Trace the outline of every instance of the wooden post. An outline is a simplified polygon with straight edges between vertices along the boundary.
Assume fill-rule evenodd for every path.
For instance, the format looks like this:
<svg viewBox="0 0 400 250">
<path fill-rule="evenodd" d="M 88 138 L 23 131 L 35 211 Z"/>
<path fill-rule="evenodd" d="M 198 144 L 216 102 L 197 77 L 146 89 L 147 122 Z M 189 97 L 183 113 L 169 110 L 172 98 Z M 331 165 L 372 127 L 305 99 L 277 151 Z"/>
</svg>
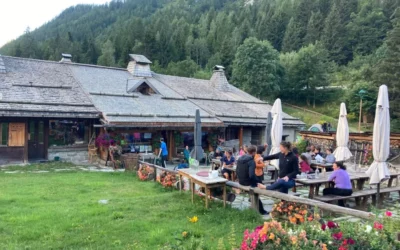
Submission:
<svg viewBox="0 0 400 250">
<path fill-rule="evenodd" d="M 249 189 L 249 193 L 251 204 L 251 208 L 257 211 L 259 211 L 259 204 L 260 200 L 259 199 L 259 195 L 256 193 L 255 193 L 253 188 L 251 188 Z"/>
<path fill-rule="evenodd" d="M 24 148 L 24 163 L 28 163 L 28 121 L 26 121 L 25 124 L 25 136 L 24 141 L 25 139 Z"/>
<path fill-rule="evenodd" d="M 174 135 L 173 131 L 167 131 L 168 141 L 168 160 L 172 160 L 172 159 L 174 155 L 175 144 L 174 139 Z"/>
<path fill-rule="evenodd" d="M 44 120 L 44 139 L 43 137 L 44 143 L 44 155 L 45 159 L 48 159 L 48 155 L 49 139 L 49 120 Z"/>
<path fill-rule="evenodd" d="M 362 111 L 362 97 L 360 100 L 360 106 L 359 121 L 358 131 L 360 134 L 361 130 L 361 125 Z"/>
<path fill-rule="evenodd" d="M 240 127 L 239 132 L 239 137 L 238 135 L 239 139 L 239 147 L 243 146 L 243 127 Z"/>
</svg>

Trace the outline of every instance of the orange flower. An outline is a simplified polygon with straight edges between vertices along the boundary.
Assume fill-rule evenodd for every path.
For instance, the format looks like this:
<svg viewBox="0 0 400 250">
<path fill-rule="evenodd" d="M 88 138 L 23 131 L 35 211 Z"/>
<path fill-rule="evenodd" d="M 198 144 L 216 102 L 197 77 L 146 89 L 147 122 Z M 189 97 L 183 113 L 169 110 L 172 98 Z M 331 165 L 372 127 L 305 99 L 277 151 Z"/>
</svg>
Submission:
<svg viewBox="0 0 400 250">
<path fill-rule="evenodd" d="M 270 241 L 271 240 L 274 240 L 275 237 L 274 233 L 271 233 L 269 236 Z"/>
<path fill-rule="evenodd" d="M 299 214 L 295 214 L 294 216 L 298 219 L 304 218 L 303 217 L 303 216 Z"/>
<path fill-rule="evenodd" d="M 288 209 L 291 211 L 292 211 L 294 207 L 291 205 L 291 207 L 290 205 Z"/>
<path fill-rule="evenodd" d="M 322 250 L 328 250 L 327 245 L 325 244 L 321 244 Z"/>
<path fill-rule="evenodd" d="M 297 222 L 297 221 L 296 217 L 294 217 L 290 216 L 289 219 L 290 222 L 294 224 L 298 223 Z"/>
<path fill-rule="evenodd" d="M 302 217 L 299 219 L 302 224 L 304 222 L 304 218 Z"/>
<path fill-rule="evenodd" d="M 313 219 L 312 215 L 311 217 L 310 215 L 308 218 L 308 221 L 312 221 Z"/>
</svg>

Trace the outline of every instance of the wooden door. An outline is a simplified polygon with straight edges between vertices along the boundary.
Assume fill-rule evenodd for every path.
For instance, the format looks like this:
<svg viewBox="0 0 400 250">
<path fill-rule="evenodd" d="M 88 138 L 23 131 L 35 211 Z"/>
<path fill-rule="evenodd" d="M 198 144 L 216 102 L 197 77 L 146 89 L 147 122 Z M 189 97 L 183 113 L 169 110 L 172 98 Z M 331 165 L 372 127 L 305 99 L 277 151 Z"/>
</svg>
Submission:
<svg viewBox="0 0 400 250">
<path fill-rule="evenodd" d="M 28 159 L 31 160 L 40 160 L 45 159 L 45 153 L 44 132 L 44 122 L 35 120 L 36 121 L 30 121 L 28 124 L 28 135 L 29 133 L 28 142 Z"/>
<path fill-rule="evenodd" d="M 25 145 L 25 123 L 10 123 L 9 126 L 9 137 L 8 146 L 11 147 L 21 147 Z"/>
</svg>

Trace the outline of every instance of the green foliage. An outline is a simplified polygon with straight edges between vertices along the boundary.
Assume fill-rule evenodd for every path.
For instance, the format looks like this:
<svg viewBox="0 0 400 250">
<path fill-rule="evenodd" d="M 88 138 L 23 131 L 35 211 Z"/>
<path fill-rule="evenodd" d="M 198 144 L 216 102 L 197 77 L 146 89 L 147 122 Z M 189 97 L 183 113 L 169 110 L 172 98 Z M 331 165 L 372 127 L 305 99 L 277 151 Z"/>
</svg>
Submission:
<svg viewBox="0 0 400 250">
<path fill-rule="evenodd" d="M 102 55 L 99 57 L 98 62 L 99 65 L 108 66 L 115 66 L 115 50 L 113 44 L 110 40 L 107 40 L 105 44 L 103 45 L 102 50 Z"/>
<path fill-rule="evenodd" d="M 258 96 L 264 99 L 267 97 L 275 97 L 279 90 L 279 86 L 282 80 L 283 72 L 282 68 L 279 62 L 279 54 L 268 41 L 260 41 L 255 38 L 249 38 L 244 41 L 244 44 L 239 47 L 236 54 L 233 69 L 233 78 L 235 85 L 248 92 L 256 96 Z"/>
</svg>

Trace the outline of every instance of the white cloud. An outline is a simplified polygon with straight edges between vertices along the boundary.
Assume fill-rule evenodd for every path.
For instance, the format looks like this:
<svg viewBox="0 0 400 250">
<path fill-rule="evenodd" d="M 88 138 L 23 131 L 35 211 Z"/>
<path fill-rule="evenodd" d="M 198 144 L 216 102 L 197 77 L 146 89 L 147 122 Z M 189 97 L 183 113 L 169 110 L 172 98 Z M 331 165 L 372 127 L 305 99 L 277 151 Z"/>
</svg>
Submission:
<svg viewBox="0 0 400 250">
<path fill-rule="evenodd" d="M 10 41 L 22 35 L 25 30 L 28 26 L 33 30 L 39 27 L 61 13 L 66 8 L 79 4 L 103 4 L 111 0 L 10 0 L 0 0 L 0 47 Z"/>
</svg>

